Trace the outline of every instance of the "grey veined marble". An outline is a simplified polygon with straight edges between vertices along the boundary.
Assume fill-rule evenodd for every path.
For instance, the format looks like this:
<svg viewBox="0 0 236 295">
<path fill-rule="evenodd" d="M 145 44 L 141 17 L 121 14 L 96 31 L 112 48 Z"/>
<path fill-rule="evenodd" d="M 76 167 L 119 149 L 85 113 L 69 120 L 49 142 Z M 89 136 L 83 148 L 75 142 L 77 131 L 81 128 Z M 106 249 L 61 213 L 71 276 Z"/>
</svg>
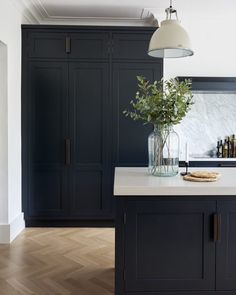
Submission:
<svg viewBox="0 0 236 295">
<path fill-rule="evenodd" d="M 202 94 L 196 93 L 193 98 L 195 103 L 187 115 L 179 125 L 174 126 L 174 130 L 180 135 L 180 159 L 185 160 L 185 143 L 188 142 L 189 148 L 189 153 L 190 157 L 209 157 L 216 152 L 217 139 L 224 139 L 225 137 L 236 133 L 236 94 L 221 93 L 213 94 Z"/>
</svg>

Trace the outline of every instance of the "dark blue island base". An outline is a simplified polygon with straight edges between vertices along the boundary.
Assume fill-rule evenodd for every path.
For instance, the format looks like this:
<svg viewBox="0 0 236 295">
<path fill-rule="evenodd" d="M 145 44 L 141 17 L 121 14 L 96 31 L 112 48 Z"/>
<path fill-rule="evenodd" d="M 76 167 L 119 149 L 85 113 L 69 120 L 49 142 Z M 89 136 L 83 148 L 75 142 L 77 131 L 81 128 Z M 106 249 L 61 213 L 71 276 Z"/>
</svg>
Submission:
<svg viewBox="0 0 236 295">
<path fill-rule="evenodd" d="M 115 295 L 228 295 L 236 295 L 236 198 L 232 196 L 186 196 L 182 197 L 166 196 L 116 196 L 116 257 Z"/>
</svg>

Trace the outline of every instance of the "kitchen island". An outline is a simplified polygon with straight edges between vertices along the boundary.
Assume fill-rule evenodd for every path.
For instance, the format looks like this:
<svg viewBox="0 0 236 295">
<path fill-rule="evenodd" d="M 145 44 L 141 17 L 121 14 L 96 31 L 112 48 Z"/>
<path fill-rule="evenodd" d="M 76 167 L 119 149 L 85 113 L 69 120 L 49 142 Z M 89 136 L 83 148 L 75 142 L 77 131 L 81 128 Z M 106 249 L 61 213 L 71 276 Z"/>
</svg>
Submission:
<svg viewBox="0 0 236 295">
<path fill-rule="evenodd" d="M 147 174 L 147 168 L 116 168 L 115 174 L 114 193 L 116 201 L 116 295 L 211 295 L 215 294 L 222 295 L 236 295 L 236 168 L 208 168 L 204 170 L 220 172 L 221 178 L 216 182 L 206 183 L 185 182 L 180 175 L 173 177 L 155 177 Z M 193 168 L 194 171 L 203 169 Z"/>
</svg>

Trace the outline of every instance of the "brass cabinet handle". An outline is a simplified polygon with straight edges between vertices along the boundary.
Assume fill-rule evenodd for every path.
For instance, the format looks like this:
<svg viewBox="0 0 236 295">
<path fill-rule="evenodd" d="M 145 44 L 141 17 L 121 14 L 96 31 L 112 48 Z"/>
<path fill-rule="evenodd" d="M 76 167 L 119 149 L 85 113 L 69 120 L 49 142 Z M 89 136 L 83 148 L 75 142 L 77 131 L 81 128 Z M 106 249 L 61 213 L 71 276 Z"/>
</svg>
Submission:
<svg viewBox="0 0 236 295">
<path fill-rule="evenodd" d="M 221 239 L 221 214 L 217 213 L 216 212 L 213 216 L 213 238 L 214 242 L 219 242 Z"/>
<path fill-rule="evenodd" d="M 70 165 L 71 163 L 71 141 L 68 137 L 66 140 L 65 138 L 65 163 L 66 165 Z"/>
</svg>

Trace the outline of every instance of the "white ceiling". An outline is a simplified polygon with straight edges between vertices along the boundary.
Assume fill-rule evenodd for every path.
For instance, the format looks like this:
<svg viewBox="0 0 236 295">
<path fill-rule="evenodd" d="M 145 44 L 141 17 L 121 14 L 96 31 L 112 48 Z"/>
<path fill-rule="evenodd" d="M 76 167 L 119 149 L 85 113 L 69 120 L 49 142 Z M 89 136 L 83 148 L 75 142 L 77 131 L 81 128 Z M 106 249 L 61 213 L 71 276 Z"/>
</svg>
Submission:
<svg viewBox="0 0 236 295">
<path fill-rule="evenodd" d="M 88 23 L 99 22 L 104 23 L 113 21 L 114 22 L 126 24 L 126 22 L 135 25 L 151 25 L 155 24 L 155 18 L 162 20 L 165 16 L 164 9 L 169 6 L 169 0 L 93 0 L 12 0 L 24 7 L 25 12 L 37 23 L 77 23 L 90 22 Z M 188 14 L 203 17 L 220 17 L 224 15 L 229 15 L 229 17 L 233 17 L 236 10 L 236 0 L 173 0 L 173 6 L 178 9 L 178 12 L 181 18 Z"/>
</svg>

